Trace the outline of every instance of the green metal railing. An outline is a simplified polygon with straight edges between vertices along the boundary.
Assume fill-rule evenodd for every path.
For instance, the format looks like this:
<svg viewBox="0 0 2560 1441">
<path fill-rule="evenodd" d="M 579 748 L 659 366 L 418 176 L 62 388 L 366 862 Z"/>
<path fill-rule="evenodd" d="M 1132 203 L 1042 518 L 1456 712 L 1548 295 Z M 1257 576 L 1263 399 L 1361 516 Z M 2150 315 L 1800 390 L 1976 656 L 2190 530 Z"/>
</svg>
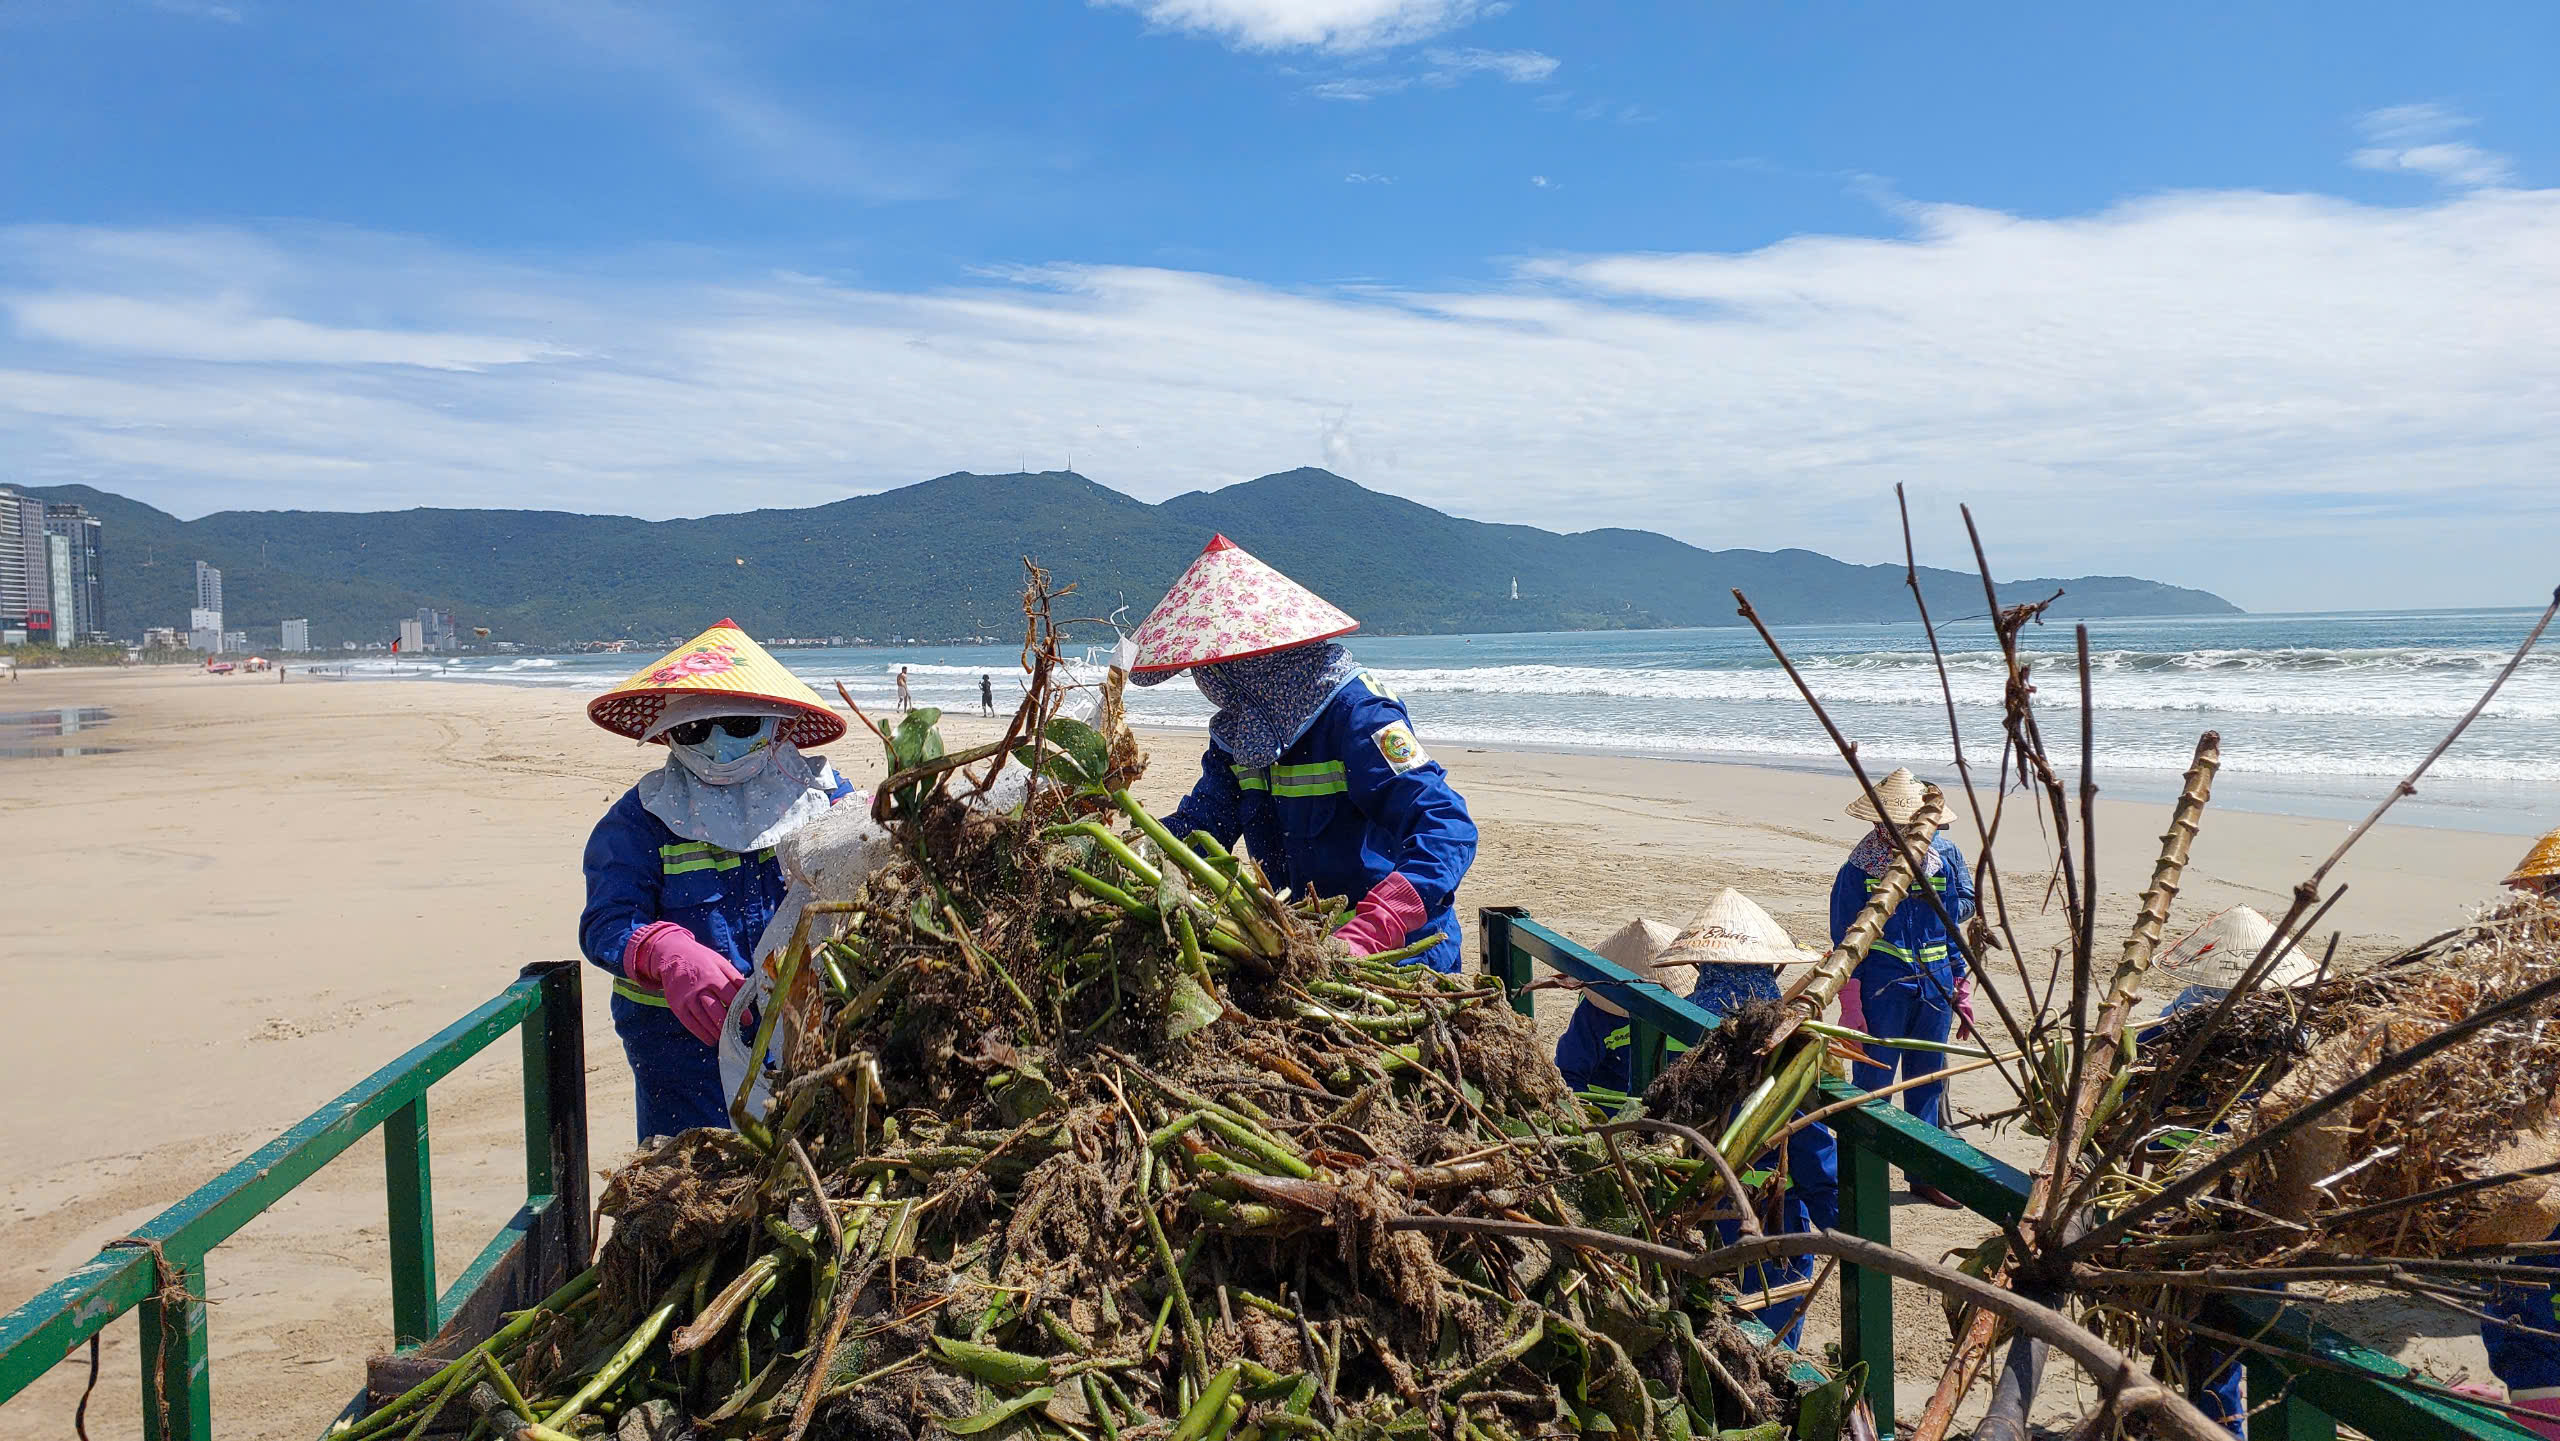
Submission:
<svg viewBox="0 0 2560 1441">
<path fill-rule="evenodd" d="M 404 1350 L 491 1323 L 502 1311 L 531 1304 L 586 1267 L 592 1248 L 585 1119 L 585 1062 L 578 962 L 558 961 L 530 965 L 506 989 L 362 1082 L 0 1320 L 0 1404 L 9 1400 L 126 1312 L 139 1309 L 143 1433 L 147 1441 L 207 1441 L 213 1434 L 205 1291 L 207 1254 L 378 1127 L 384 1133 L 394 1345 Z M 427 1100 L 428 1089 L 484 1049 L 521 1029 L 527 1199 L 449 1289 L 437 1290 Z"/>
<path fill-rule="evenodd" d="M 2533 1441 L 2534 1434 L 2491 1408 L 2393 1383 L 2412 1375 L 2408 1368 L 2310 1320 L 2299 1308 L 2270 1297 L 2218 1297 L 2207 1304 L 2205 1323 L 2234 1334 L 2258 1336 L 2303 1358 L 2300 1362 L 2252 1353 L 2245 1364 L 2252 1441 L 2331 1441 L 2342 1423 L 2380 1441 Z M 1891 1243 L 1890 1167 L 1900 1167 L 1912 1182 L 1936 1187 L 1986 1218 L 2007 1222 L 2021 1216 L 2030 1183 L 2025 1173 L 1924 1122 L 1887 1100 L 1843 1112 L 1829 1123 L 1839 1141 L 1840 1228 L 1877 1242 Z M 1572 977 L 1625 1010 L 1631 1030 L 1629 1092 L 1640 1095 L 1664 1063 L 1668 1043 L 1692 1044 L 1721 1019 L 1600 957 L 1514 908 L 1486 908 L 1479 913 L 1483 969 L 1506 988 L 1518 1012 L 1532 1014 L 1534 996 L 1524 989 L 1542 967 Z M 1842 1366 L 1868 1362 L 1868 1393 L 1881 1433 L 1890 1438 L 1895 1423 L 1894 1316 L 1890 1278 L 1844 1262 L 1839 1268 Z M 1853 1099 L 1863 1093 L 1842 1081 L 1823 1081 L 1821 1104 Z"/>
</svg>

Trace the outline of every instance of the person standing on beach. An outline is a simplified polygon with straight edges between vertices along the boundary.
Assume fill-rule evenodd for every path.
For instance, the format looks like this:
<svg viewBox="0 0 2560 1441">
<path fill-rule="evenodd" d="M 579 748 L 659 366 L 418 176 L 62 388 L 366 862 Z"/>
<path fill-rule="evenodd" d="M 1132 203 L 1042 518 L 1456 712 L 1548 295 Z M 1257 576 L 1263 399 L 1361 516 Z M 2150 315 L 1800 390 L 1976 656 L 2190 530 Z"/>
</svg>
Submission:
<svg viewBox="0 0 2560 1441">
<path fill-rule="evenodd" d="M 774 847 L 854 789 L 821 758 L 801 751 L 843 736 L 847 723 L 727 619 L 589 704 L 590 720 L 617 734 L 667 747 L 665 761 L 618 800 L 594 828 L 583 855 L 588 898 L 580 925 L 583 954 L 613 977 L 611 1015 L 634 1074 L 639 1138 L 731 1125 L 716 1052 L 730 1006 L 752 963 L 752 948 L 786 893 Z"/>
<path fill-rule="evenodd" d="M 1935 906 L 1916 893 L 1906 896 L 1840 993 L 1841 1023 L 1882 1039 L 1905 1038 L 1943 1045 L 1960 1021 L 1965 1034 L 1972 1033 L 1972 979 Z M 1922 807 L 1925 789 L 1908 769 L 1897 768 L 1874 788 L 1885 806 L 1881 814 L 1863 793 L 1846 808 L 1846 815 L 1873 823 L 1837 874 L 1830 905 L 1832 944 L 1837 945 L 1898 852 L 1896 834 Z M 1975 902 L 1971 878 L 1956 846 L 1941 832 L 1922 857 L 1926 874 L 1918 881 L 1935 891 L 1959 926 L 1972 914 Z M 1868 1091 L 1890 1084 L 1898 1071 L 1907 1080 L 1946 1069 L 1942 1052 L 1874 1045 L 1865 1048 L 1875 1063 L 1852 1063 L 1852 1080 Z M 1941 1126 L 1945 1082 L 1935 1081 L 1902 1091 L 1905 1108 L 1928 1125 Z M 1951 1210 L 1961 1204 L 1932 1187 L 1914 1186 L 1915 1195 Z"/>
<path fill-rule="evenodd" d="M 982 673 L 981 682 L 981 698 L 982 714 L 992 716 L 995 712 L 991 675 Z"/>
<path fill-rule="evenodd" d="M 1351 901 L 1354 913 L 1334 934 L 1361 955 L 1399 951 L 1437 932 L 1441 939 L 1412 960 L 1454 972 L 1464 955 L 1452 901 L 1477 849 L 1477 830 L 1443 767 L 1424 752 L 1401 702 L 1333 640 L 1357 628 L 1357 621 L 1218 535 L 1135 632 L 1131 681 L 1149 687 L 1187 671 L 1215 709 L 1198 783 L 1164 823 L 1178 838 L 1204 831 L 1226 847 L 1242 842 L 1277 887 Z"/>
<path fill-rule="evenodd" d="M 913 706 L 907 667 L 902 665 L 896 677 L 897 710 L 902 714 L 911 710 Z"/>
</svg>

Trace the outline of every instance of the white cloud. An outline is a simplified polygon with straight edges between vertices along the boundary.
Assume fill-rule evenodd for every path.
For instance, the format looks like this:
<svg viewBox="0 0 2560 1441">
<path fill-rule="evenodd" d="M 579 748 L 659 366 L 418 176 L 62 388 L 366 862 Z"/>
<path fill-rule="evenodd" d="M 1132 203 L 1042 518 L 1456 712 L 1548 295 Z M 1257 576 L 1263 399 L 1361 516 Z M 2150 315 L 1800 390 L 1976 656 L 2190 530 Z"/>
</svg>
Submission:
<svg viewBox="0 0 2560 1441">
<path fill-rule="evenodd" d="M 232 24 L 244 23 L 244 16 L 240 10 L 230 5 L 215 3 L 211 0 L 151 0 L 153 8 L 172 14 Z"/>
<path fill-rule="evenodd" d="M 1709 546 L 1806 546 L 1862 560 L 1900 559 L 1890 487 L 1906 481 L 1925 521 L 1968 499 L 2012 572 L 2145 573 L 2214 587 L 2255 606 L 2532 600 L 2560 549 L 2560 495 L 2548 481 L 2560 416 L 2560 189 L 2463 191 L 2414 208 L 2250 192 L 2173 193 L 2061 220 L 1911 203 L 1899 237 L 1803 236 L 1749 252 L 1552 256 L 1475 290 L 1267 286 L 1199 272 L 1080 265 L 1026 269 L 924 294 L 863 290 L 754 268 L 707 274 L 587 258 L 538 268 L 352 231 L 0 230 L 0 285 L 17 328 L 0 331 L 0 471 L 36 484 L 79 479 L 193 513 L 225 506 L 532 505 L 665 516 L 816 502 L 949 471 L 1065 463 L 1149 499 L 1336 456 L 1365 483 L 1487 520 L 1657 528 Z"/>
<path fill-rule="evenodd" d="M 1 300 L 21 334 L 97 350 L 180 359 L 272 365 L 405 365 L 431 369 L 470 371 L 560 357 L 563 353 L 539 344 L 496 337 L 319 325 L 281 315 L 261 314 L 235 296 L 172 303 L 125 296 L 61 293 Z"/>
<path fill-rule="evenodd" d="M 1492 9 L 1478 0 L 1089 0 L 1094 5 L 1136 10 L 1157 26 L 1210 35 L 1237 48 L 1260 50 L 1308 48 L 1350 52 L 1380 49 L 1422 40 L 1465 24 Z"/>
<path fill-rule="evenodd" d="M 1547 176 L 1542 174 L 1531 176 L 1529 182 L 1533 187 L 1544 189 L 1553 188 L 1554 184 Z"/>
<path fill-rule="evenodd" d="M 1318 83 L 1308 88 L 1308 93 L 1320 99 L 1350 102 L 1366 102 L 1382 95 L 1397 93 L 1409 87 L 1413 82 L 1410 76 L 1375 75 L 1351 77 Z"/>
<path fill-rule="evenodd" d="M 1508 82 L 1523 84 L 1541 83 L 1552 77 L 1561 62 L 1555 57 L 1531 50 L 1497 51 L 1475 48 L 1435 48 L 1426 52 L 1425 58 L 1433 68 L 1435 77 L 1451 81 L 1469 74 L 1490 74 Z"/>
<path fill-rule="evenodd" d="M 1345 183 L 1356 184 L 1393 185 L 1396 178 L 1388 175 L 1353 172 L 1344 177 Z"/>
<path fill-rule="evenodd" d="M 2507 157 L 2452 138 L 2473 126 L 2474 120 L 2431 102 L 2380 108 L 2359 117 L 2358 128 L 2370 144 L 2350 155 L 2350 163 L 2362 169 L 2423 174 L 2455 188 L 2478 188 L 2504 185 L 2514 177 Z"/>
<path fill-rule="evenodd" d="M 541 83 L 555 86 L 560 69 L 610 72 L 652 83 L 677 105 L 706 122 L 705 129 L 771 179 L 798 186 L 883 200 L 908 200 L 945 188 L 954 156 L 868 142 L 819 116 L 775 99 L 772 87 L 744 73 L 713 36 L 685 24 L 674 10 L 625 4 L 618 0 L 489 0 L 517 33 L 556 41 L 543 56 Z"/>
</svg>

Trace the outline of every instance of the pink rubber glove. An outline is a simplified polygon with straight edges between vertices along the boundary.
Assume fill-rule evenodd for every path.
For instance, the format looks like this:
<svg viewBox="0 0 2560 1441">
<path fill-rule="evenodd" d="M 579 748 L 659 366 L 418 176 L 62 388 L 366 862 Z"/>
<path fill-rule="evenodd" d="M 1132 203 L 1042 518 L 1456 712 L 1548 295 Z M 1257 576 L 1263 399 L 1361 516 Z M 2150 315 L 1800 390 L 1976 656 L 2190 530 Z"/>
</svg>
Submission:
<svg viewBox="0 0 2560 1441">
<path fill-rule="evenodd" d="M 744 979 L 723 956 L 704 945 L 682 925 L 662 921 L 638 928 L 627 943 L 623 959 L 625 973 L 634 981 L 661 991 L 679 1022 L 703 1044 L 717 1046 L 730 1004 Z"/>
<path fill-rule="evenodd" d="M 1357 955 L 1370 955 L 1402 947 L 1407 936 L 1427 919 L 1427 911 L 1415 887 L 1399 873 L 1391 873 L 1375 884 L 1355 909 L 1353 917 L 1334 933 Z"/>
<path fill-rule="evenodd" d="M 1974 983 L 1969 968 L 1960 972 L 1956 980 L 1953 992 L 1953 1003 L 1954 1009 L 1961 1022 L 1960 1036 L 1967 1038 L 1975 1037 L 1975 1012 L 1973 1004 Z"/>
<path fill-rule="evenodd" d="M 1866 1032 L 1866 1022 L 1863 1010 L 1862 988 L 1859 982 L 1853 977 L 1844 984 L 1839 993 L 1838 999 L 1840 1014 L 1839 1024 L 1848 1029 Z"/>
<path fill-rule="evenodd" d="M 2547 1395 L 2520 1397 L 2511 1395 L 2508 1402 L 2525 1412 L 2533 1413 L 2533 1418 L 2520 1417 L 2512 1418 L 2523 1428 L 2545 1438 L 2560 1438 L 2560 1396 Z"/>
</svg>

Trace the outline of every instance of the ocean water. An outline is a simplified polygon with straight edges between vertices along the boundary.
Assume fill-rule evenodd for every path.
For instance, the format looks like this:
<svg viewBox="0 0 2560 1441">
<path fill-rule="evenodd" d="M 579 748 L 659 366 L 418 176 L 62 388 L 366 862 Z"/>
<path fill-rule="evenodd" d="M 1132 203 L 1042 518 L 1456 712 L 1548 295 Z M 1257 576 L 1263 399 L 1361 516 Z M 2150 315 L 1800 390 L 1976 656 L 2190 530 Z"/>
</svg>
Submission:
<svg viewBox="0 0 2560 1441">
<path fill-rule="evenodd" d="M 2108 620 L 2090 623 L 2097 771 L 2105 795 L 2168 798 L 2201 730 L 2220 731 L 2224 761 L 2217 804 L 2309 816 L 2359 817 L 2472 705 L 2534 621 L 2532 611 L 2487 610 Z M 1409 704 L 1426 744 L 1567 750 L 1748 763 L 1842 772 L 1834 748 L 1775 660 L 1748 627 L 1654 631 L 1348 638 L 1357 655 Z M 2528 658 L 2492 705 L 2392 816 L 2413 823 L 2528 834 L 2560 825 L 2560 635 Z M 1920 626 L 1910 623 L 1780 627 L 1779 641 L 1872 769 L 1905 763 L 1933 779 L 1952 779 L 1945 694 Z M 995 675 L 999 707 L 1009 707 L 1022 677 L 1015 648 L 912 646 L 783 651 L 781 660 L 827 695 L 840 679 L 867 709 L 892 703 L 896 670 L 907 665 L 918 704 L 973 709 L 980 674 Z M 1939 629 L 1959 727 L 1978 779 L 1998 765 L 2002 667 L 1987 623 L 1975 618 Z M 354 674 L 436 674 L 498 683 L 604 689 L 650 657 L 611 655 L 352 663 Z M 2080 705 L 2071 627 L 2055 624 L 2026 634 L 2047 747 L 2076 780 Z M 1210 709 L 1187 680 L 1130 692 L 1132 719 L 1142 725 L 1204 728 Z"/>
</svg>

